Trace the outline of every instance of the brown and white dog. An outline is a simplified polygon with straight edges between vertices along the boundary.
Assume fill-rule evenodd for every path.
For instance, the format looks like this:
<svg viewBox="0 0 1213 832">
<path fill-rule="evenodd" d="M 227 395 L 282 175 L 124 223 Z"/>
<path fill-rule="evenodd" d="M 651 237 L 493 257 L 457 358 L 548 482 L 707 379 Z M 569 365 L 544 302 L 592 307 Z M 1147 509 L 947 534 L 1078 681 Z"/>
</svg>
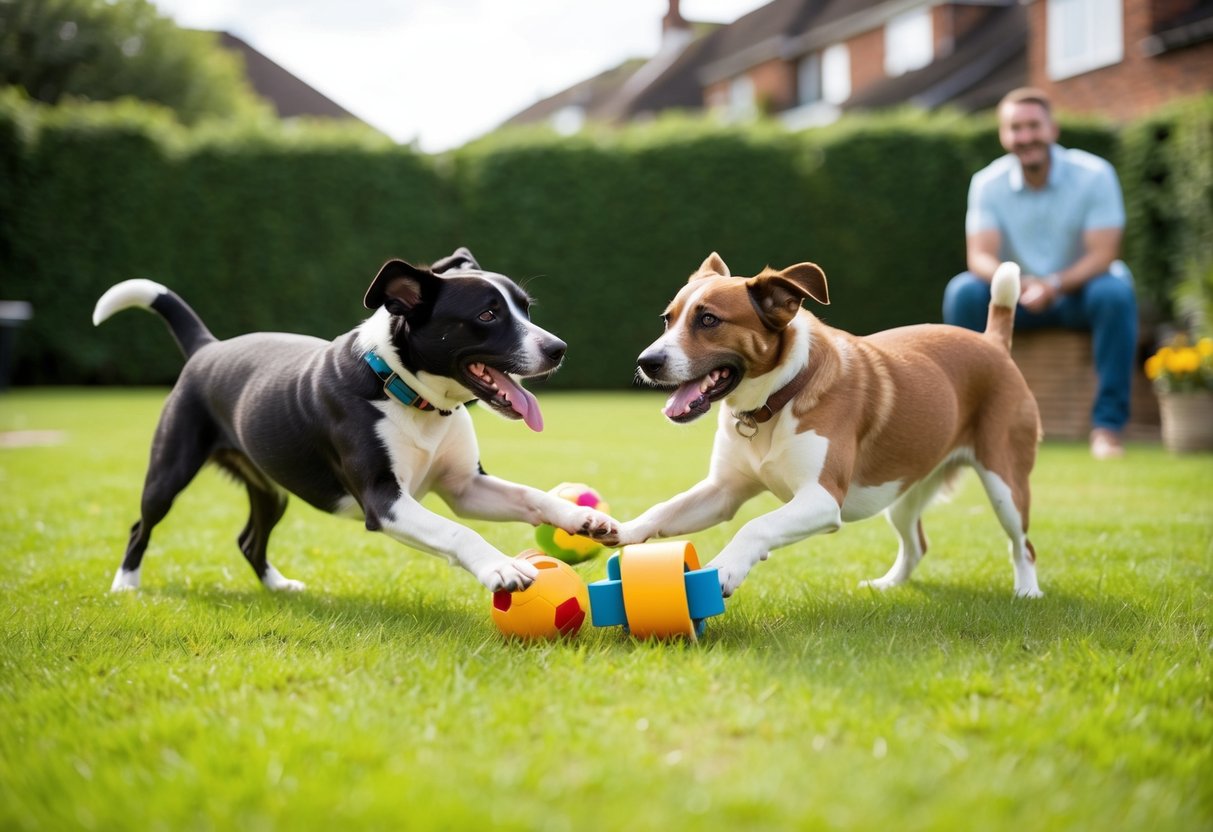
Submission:
<svg viewBox="0 0 1213 832">
<path fill-rule="evenodd" d="M 1009 538 L 1016 596 L 1039 597 L 1034 550 L 1028 539 L 1029 481 L 1041 432 L 1037 405 L 1009 352 L 1019 285 L 1019 267 L 1005 262 L 994 277 L 988 322 L 984 335 L 945 325 L 909 326 L 860 337 L 829 327 L 800 305 L 806 297 L 828 305 L 826 276 L 816 264 L 802 263 L 749 278 L 733 277 L 723 260 L 713 252 L 665 310 L 666 332 L 638 357 L 641 375 L 656 385 L 676 387 L 663 412 L 674 422 L 689 422 L 723 399 L 708 476 L 699 484 L 620 526 L 618 545 L 688 534 L 732 518 L 742 504 L 767 489 L 785 505 L 745 524 L 709 566 L 717 567 L 723 595 L 732 595 L 754 565 L 773 550 L 884 511 L 901 541 L 897 559 L 886 575 L 864 584 L 883 590 L 906 582 L 928 546 L 919 518 L 930 500 L 964 465 L 975 469 Z"/>
</svg>

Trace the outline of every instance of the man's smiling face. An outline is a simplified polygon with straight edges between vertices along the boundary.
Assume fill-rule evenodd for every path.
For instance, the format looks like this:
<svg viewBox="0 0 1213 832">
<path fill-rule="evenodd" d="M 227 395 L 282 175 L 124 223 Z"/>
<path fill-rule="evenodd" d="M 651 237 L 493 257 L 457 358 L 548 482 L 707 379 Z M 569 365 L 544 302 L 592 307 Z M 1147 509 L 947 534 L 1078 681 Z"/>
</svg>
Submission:
<svg viewBox="0 0 1213 832">
<path fill-rule="evenodd" d="M 1047 109 L 1039 103 L 1031 101 L 1007 102 L 999 109 L 999 137 L 1003 148 L 1017 157 L 1026 171 L 1045 170 L 1049 161 L 1049 148 L 1058 138 L 1058 130 Z"/>
</svg>

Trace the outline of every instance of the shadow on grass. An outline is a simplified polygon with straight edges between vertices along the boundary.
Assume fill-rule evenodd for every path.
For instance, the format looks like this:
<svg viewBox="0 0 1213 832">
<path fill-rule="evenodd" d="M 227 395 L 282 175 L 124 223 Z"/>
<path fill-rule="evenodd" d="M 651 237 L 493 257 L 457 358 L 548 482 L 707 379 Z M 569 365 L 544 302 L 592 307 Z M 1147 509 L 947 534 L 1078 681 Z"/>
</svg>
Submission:
<svg viewBox="0 0 1213 832">
<path fill-rule="evenodd" d="M 297 642 L 339 647 L 344 643 L 351 643 L 368 632 L 377 634 L 380 639 L 436 639 L 452 642 L 469 642 L 489 619 L 487 595 L 481 616 L 470 610 L 466 605 L 444 597 L 440 592 L 419 590 L 369 595 L 345 595 L 308 590 L 296 593 L 272 593 L 261 588 L 235 589 L 213 586 L 200 588 L 166 587 L 154 591 L 161 596 L 177 599 L 188 605 L 204 605 L 218 615 L 230 615 L 237 619 L 257 619 L 262 625 L 279 627 L 284 638 Z"/>
<path fill-rule="evenodd" d="M 714 621 L 708 640 L 724 649 L 745 648 L 760 644 L 766 649 L 802 654 L 806 649 L 844 650 L 857 656 L 920 655 L 956 647 L 968 650 L 1018 647 L 1029 653 L 1047 649 L 1060 641 L 1084 642 L 1103 648 L 1120 649 L 1147 634 L 1152 623 L 1146 609 L 1136 600 L 1108 595 L 1081 595 L 1053 589 L 1042 599 L 1014 598 L 1007 589 L 946 584 L 914 583 L 890 591 L 860 590 L 842 595 L 816 596 L 806 593 L 788 598 L 784 605 L 753 610 L 743 607 Z"/>
<path fill-rule="evenodd" d="M 916 583 L 887 592 L 861 590 L 837 595 L 787 592 L 777 601 L 768 597 L 747 605 L 731 601 L 726 614 L 710 619 L 701 647 L 712 651 L 755 652 L 788 658 L 838 653 L 860 660 L 893 655 L 907 658 L 955 650 L 961 652 L 1021 650 L 1028 654 L 1043 652 L 1059 642 L 1084 642 L 1103 649 L 1127 649 L 1155 623 L 1139 602 L 1116 596 L 1087 596 L 1053 590 L 1044 599 L 1018 599 L 1002 588 Z M 375 595 L 316 592 L 273 594 L 257 588 L 233 589 L 216 587 L 165 587 L 152 592 L 250 624 L 250 639 L 268 628 L 288 642 L 341 647 L 373 631 L 381 640 L 428 640 L 475 649 L 497 634 L 489 623 L 487 594 L 475 609 L 439 588 L 393 590 Z M 581 644 L 609 653 L 647 647 L 616 628 L 592 628 L 588 621 L 577 638 L 553 643 L 575 649 Z"/>
</svg>

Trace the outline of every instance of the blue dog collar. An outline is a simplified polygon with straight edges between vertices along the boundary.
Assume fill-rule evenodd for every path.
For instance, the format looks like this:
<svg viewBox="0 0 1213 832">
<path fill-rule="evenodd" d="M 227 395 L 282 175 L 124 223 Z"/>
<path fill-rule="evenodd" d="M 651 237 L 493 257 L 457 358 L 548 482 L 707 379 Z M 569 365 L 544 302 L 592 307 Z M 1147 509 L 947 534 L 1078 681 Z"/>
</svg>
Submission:
<svg viewBox="0 0 1213 832">
<path fill-rule="evenodd" d="M 398 376 L 385 361 L 374 352 L 370 351 L 364 355 L 364 360 L 383 382 L 383 389 L 386 394 L 397 399 L 405 405 L 415 407 L 423 411 L 435 410 L 435 406 L 423 398 Z"/>
</svg>

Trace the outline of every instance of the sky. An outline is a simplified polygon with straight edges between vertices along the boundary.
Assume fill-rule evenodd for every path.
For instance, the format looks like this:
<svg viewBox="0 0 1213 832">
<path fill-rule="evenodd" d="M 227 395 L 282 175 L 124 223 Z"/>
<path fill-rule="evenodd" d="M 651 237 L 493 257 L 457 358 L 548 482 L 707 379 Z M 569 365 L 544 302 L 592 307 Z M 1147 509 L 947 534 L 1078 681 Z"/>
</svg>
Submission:
<svg viewBox="0 0 1213 832">
<path fill-rule="evenodd" d="M 312 0 L 153 0 L 155 7 L 183 27 L 230 31 L 367 123 L 403 143 L 414 143 L 428 153 L 457 147 L 490 130 L 534 102 L 632 58 L 652 56 L 658 49 L 667 0 Z M 769 0 L 681 0 L 682 15 L 689 20 L 731 22 Z"/>
</svg>

